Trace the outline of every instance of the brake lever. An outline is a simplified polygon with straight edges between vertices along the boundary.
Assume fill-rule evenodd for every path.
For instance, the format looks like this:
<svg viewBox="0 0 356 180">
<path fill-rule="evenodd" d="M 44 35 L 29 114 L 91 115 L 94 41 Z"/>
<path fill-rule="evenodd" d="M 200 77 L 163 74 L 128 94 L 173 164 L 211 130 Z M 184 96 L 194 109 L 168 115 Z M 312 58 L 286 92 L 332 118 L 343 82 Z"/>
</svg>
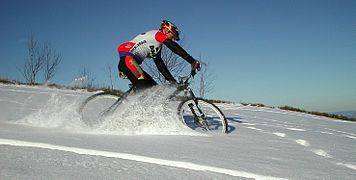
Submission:
<svg viewBox="0 0 356 180">
<path fill-rule="evenodd" d="M 191 73 L 192 78 L 194 78 L 194 77 L 196 74 L 196 70 L 193 70 L 192 68 Z"/>
</svg>

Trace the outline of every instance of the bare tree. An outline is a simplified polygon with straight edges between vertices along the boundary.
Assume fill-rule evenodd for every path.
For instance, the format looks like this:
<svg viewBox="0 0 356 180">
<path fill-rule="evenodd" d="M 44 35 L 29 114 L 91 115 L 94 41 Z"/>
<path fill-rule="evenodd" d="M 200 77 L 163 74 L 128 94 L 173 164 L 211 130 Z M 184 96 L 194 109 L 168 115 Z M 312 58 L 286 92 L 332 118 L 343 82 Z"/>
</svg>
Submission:
<svg viewBox="0 0 356 180">
<path fill-rule="evenodd" d="M 87 70 L 85 66 L 82 71 L 81 71 L 78 79 L 82 80 L 81 81 L 81 87 L 91 89 L 95 87 L 94 83 L 95 79 L 94 75 Z"/>
<path fill-rule="evenodd" d="M 30 36 L 27 43 L 28 55 L 28 56 L 24 65 L 22 69 L 21 68 L 21 72 L 26 82 L 30 84 L 35 84 L 37 75 L 42 68 L 44 63 L 44 60 L 40 54 L 40 53 L 37 40 L 36 41 L 33 35 L 30 35 Z"/>
<path fill-rule="evenodd" d="M 30 84 L 35 84 L 38 73 L 42 70 L 43 70 L 44 78 L 45 83 L 46 83 L 51 79 L 53 78 L 60 63 L 62 59 L 62 56 L 58 53 L 56 53 L 54 49 L 49 46 L 48 43 L 44 44 L 43 48 L 41 50 L 39 42 L 35 39 L 33 35 L 30 35 L 27 43 L 28 55 L 28 56 L 24 65 L 20 70 L 26 82 Z"/>
<path fill-rule="evenodd" d="M 167 48 L 168 47 L 163 46 L 161 52 L 162 50 L 161 54 L 162 58 L 168 69 L 172 74 L 173 76 L 177 76 L 181 74 L 185 68 L 187 68 L 189 65 L 186 61 L 182 59 Z M 145 68 L 144 69 L 151 75 L 153 79 L 161 83 L 165 82 L 165 78 L 164 77 L 157 69 L 153 61 L 144 61 L 143 65 L 144 65 Z"/>
<path fill-rule="evenodd" d="M 44 77 L 45 83 L 48 83 L 49 80 L 53 78 L 57 70 L 58 66 L 62 60 L 62 55 L 58 53 L 52 48 L 50 47 L 48 43 L 47 43 L 43 46 L 43 50 L 41 52 L 41 58 L 43 58 L 44 67 Z"/>
<path fill-rule="evenodd" d="M 116 75 L 116 68 L 113 68 L 113 64 L 107 64 L 106 68 L 107 72 L 107 74 L 109 77 L 109 84 L 110 82 L 109 86 L 110 90 L 113 90 L 114 88 L 114 84 L 118 78 L 118 75 Z"/>
<path fill-rule="evenodd" d="M 200 97 L 202 97 L 202 98 L 212 90 L 213 88 L 212 84 L 213 80 L 213 74 L 211 74 L 208 70 L 208 64 L 202 62 L 202 68 L 200 73 L 198 73 L 198 84 L 197 88 L 199 92 Z"/>
</svg>

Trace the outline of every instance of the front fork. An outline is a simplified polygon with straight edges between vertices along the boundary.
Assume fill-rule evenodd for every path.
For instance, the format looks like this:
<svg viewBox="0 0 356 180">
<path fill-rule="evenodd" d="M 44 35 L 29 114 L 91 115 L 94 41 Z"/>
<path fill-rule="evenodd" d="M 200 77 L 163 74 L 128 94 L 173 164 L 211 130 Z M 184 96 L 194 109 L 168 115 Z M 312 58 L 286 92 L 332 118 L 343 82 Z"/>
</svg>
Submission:
<svg viewBox="0 0 356 180">
<path fill-rule="evenodd" d="M 188 92 L 189 92 L 191 97 L 194 102 L 194 105 L 193 103 L 189 103 L 188 105 L 190 109 L 194 116 L 194 120 L 197 124 L 206 128 L 208 128 L 206 121 L 206 117 L 203 111 L 202 111 L 198 102 L 198 99 L 194 94 L 190 88 L 189 87 Z M 200 115 L 198 115 L 194 108 L 194 106 L 195 106 L 197 110 L 198 110 Z"/>
</svg>

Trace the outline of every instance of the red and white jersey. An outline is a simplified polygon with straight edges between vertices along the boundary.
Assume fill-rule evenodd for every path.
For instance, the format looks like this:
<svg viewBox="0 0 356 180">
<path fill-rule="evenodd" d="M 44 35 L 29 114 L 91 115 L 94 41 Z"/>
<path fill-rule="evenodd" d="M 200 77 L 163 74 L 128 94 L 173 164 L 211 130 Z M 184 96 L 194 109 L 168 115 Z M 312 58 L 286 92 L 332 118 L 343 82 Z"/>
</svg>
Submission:
<svg viewBox="0 0 356 180">
<path fill-rule="evenodd" d="M 160 51 L 161 50 L 163 41 L 167 39 L 166 35 L 160 31 L 156 30 L 153 30 L 140 34 L 130 41 L 121 45 L 118 50 L 120 54 L 120 52 L 128 52 L 134 55 L 134 56 L 139 59 L 137 60 L 142 62 L 145 58 L 152 58 L 156 56 Z"/>
</svg>

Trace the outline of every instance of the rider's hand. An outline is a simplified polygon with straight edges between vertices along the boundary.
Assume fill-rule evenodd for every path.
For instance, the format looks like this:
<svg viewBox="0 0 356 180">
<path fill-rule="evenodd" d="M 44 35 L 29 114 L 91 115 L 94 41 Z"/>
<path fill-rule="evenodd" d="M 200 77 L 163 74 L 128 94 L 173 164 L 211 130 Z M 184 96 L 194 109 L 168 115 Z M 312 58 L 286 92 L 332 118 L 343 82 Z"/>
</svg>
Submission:
<svg viewBox="0 0 356 180">
<path fill-rule="evenodd" d="M 201 68 L 201 66 L 200 61 L 196 60 L 192 62 L 194 63 L 190 64 L 192 65 L 192 71 L 198 70 L 199 72 Z"/>
</svg>

